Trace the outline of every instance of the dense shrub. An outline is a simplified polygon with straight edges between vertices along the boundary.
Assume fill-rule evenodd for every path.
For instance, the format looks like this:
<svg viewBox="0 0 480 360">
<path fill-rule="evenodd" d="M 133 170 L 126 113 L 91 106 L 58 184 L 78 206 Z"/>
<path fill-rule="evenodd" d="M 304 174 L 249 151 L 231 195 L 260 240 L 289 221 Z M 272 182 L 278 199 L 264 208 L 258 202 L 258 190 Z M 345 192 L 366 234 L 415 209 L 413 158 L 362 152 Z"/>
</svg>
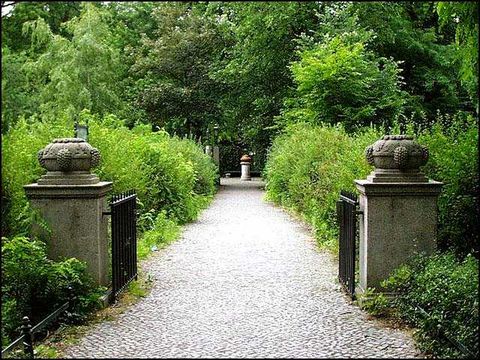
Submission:
<svg viewBox="0 0 480 360">
<path fill-rule="evenodd" d="M 37 158 L 37 152 L 44 147 L 54 138 L 72 136 L 73 130 L 68 128 L 66 123 L 62 118 L 56 121 L 42 122 L 36 116 L 27 120 L 22 118 L 10 130 L 6 135 L 2 134 L 2 235 L 7 236 L 15 234 L 28 235 L 31 221 L 31 213 L 22 186 L 36 181 L 45 171 L 40 165 Z"/>
<path fill-rule="evenodd" d="M 269 198 L 303 215 L 314 227 L 318 239 L 322 242 L 328 241 L 333 245 L 336 232 L 335 225 L 335 202 L 341 189 L 355 190 L 353 179 L 363 179 L 372 168 L 366 162 L 364 154 L 365 147 L 379 139 L 385 133 L 368 128 L 353 134 L 346 134 L 342 128 L 322 125 L 309 125 L 300 123 L 288 127 L 283 134 L 276 139 L 271 149 L 264 174 L 267 182 L 267 194 Z M 429 129 L 417 129 L 417 140 L 429 148 L 430 160 L 422 169 L 428 177 L 445 183 L 439 199 L 439 230 L 438 243 L 440 249 L 454 249 L 459 255 L 465 255 L 475 249 L 478 254 L 478 240 L 479 232 L 477 219 L 478 185 L 478 130 L 476 122 L 472 117 L 459 116 L 449 119 L 439 115 L 438 121 Z M 398 132 L 398 124 L 391 132 Z M 413 133 L 413 128 L 409 127 L 407 131 Z"/>
<path fill-rule="evenodd" d="M 113 192 L 119 192 L 131 189 L 136 189 L 143 212 L 165 210 L 170 218 L 180 223 L 194 219 L 199 210 L 204 206 L 207 198 L 215 192 L 216 168 L 210 158 L 204 154 L 200 146 L 189 140 L 171 137 L 164 132 L 152 132 L 148 126 L 139 126 L 130 130 L 120 125 L 120 121 L 113 116 L 107 116 L 102 119 L 98 119 L 84 112 L 81 116 L 81 121 L 89 121 L 89 143 L 98 148 L 102 155 L 101 165 L 95 171 L 104 181 L 113 181 Z M 37 152 L 55 138 L 72 136 L 73 129 L 63 120 L 43 122 L 33 119 L 28 120 L 20 120 L 6 135 L 2 135 L 2 201 L 2 230 L 4 235 L 28 234 L 32 215 L 22 185 L 34 182 L 46 171 L 40 167 L 37 158 Z"/>
<path fill-rule="evenodd" d="M 394 300 L 394 304 L 402 318 L 417 328 L 416 336 L 420 348 L 438 357 L 462 357 L 462 353 L 452 343 L 445 339 L 445 336 L 464 346 L 474 355 L 478 358 L 479 352 L 478 334 L 479 328 L 478 280 L 479 262 L 472 255 L 468 255 L 463 261 L 458 261 L 453 253 L 449 252 L 428 257 L 419 256 L 406 265 L 397 269 L 391 277 L 383 283 L 391 291 L 397 292 L 398 296 Z M 418 307 L 422 308 L 425 312 L 421 311 Z"/>
<path fill-rule="evenodd" d="M 380 134 L 372 128 L 368 128 L 364 131 L 355 135 L 347 135 L 342 127 L 326 126 L 317 126 L 310 124 L 296 124 L 288 127 L 284 133 L 275 140 L 270 152 L 264 174 L 266 181 L 267 197 L 272 200 L 303 215 L 308 222 L 312 224 L 318 240 L 335 248 L 336 220 L 335 208 L 340 190 L 355 190 L 353 179 L 363 179 L 373 168 L 364 160 L 364 148 L 379 138 Z"/>
<path fill-rule="evenodd" d="M 39 321 L 63 303 L 68 300 L 70 294 L 67 287 L 72 286 L 72 295 L 76 297 L 74 317 L 77 321 L 98 305 L 98 300 L 100 293 L 100 288 L 96 288 L 91 278 L 86 271 L 86 264 L 74 258 L 57 261 L 47 260 L 45 243 L 37 240 L 31 240 L 25 237 L 15 237 L 10 239 L 2 237 L 2 345 L 19 335 L 18 328 L 21 324 L 22 316 L 29 316 L 34 324 Z"/>
<path fill-rule="evenodd" d="M 430 158 L 423 170 L 428 177 L 444 183 L 438 202 L 439 210 L 439 225 L 438 244 L 440 249 L 454 249 L 459 255 L 464 255 L 474 250 L 477 255 L 480 250 L 479 246 L 478 205 L 479 188 L 478 161 L 478 124 L 472 116 L 462 116 L 460 114 L 452 119 L 447 116 L 439 116 L 437 122 L 429 129 L 423 130 L 418 136 L 418 142 L 428 146 L 430 153 Z"/>
<path fill-rule="evenodd" d="M 170 218 L 183 223 L 194 219 L 204 203 L 202 196 L 212 195 L 215 189 L 214 180 L 217 175 L 215 166 L 209 157 L 204 154 L 200 146 L 189 140 L 170 137 L 165 131 L 151 132 L 150 126 L 144 125 L 138 126 L 132 130 L 119 126 L 106 126 L 94 120 L 89 122 L 92 134 L 89 141 L 92 145 L 100 150 L 103 160 L 96 172 L 103 180 L 113 181 L 114 193 L 135 188 L 146 212 L 153 209 L 157 212 L 164 209 Z"/>
</svg>

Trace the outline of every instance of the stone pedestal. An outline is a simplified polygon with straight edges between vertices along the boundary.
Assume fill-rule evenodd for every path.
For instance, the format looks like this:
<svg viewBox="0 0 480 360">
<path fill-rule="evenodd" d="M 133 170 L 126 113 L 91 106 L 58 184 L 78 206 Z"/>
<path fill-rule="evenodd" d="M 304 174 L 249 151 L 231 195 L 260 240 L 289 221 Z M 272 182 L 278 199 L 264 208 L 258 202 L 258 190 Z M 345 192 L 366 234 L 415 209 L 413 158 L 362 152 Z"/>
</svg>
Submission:
<svg viewBox="0 0 480 360">
<path fill-rule="evenodd" d="M 106 195 L 112 186 L 112 182 L 100 182 L 90 185 L 47 185 L 31 184 L 24 187 L 27 196 L 33 208 L 38 209 L 52 230 L 51 238 L 47 246 L 49 258 L 56 260 L 66 257 L 74 257 L 86 262 L 88 271 L 99 285 L 108 285 L 108 273 L 110 262 L 108 254 L 108 217 L 103 215 L 103 211 L 107 211 L 106 204 Z"/>
<path fill-rule="evenodd" d="M 375 170 L 364 180 L 355 180 L 356 186 L 360 193 L 360 211 L 364 213 L 360 216 L 359 227 L 360 238 L 359 253 L 359 287 L 356 292 L 363 293 L 368 288 L 374 288 L 378 291 L 384 290 L 379 284 L 397 268 L 419 253 L 431 254 L 436 248 L 437 222 L 437 199 L 442 187 L 442 183 L 427 179 L 420 171 L 419 167 L 425 165 L 428 159 L 428 149 L 414 142 L 412 137 L 404 135 L 388 135 L 368 148 L 366 152 L 367 161 L 375 166 Z"/>
<path fill-rule="evenodd" d="M 423 183 L 376 183 L 366 180 L 355 180 L 356 186 L 360 193 L 360 210 L 364 212 L 359 221 L 360 244 L 359 249 L 359 291 L 364 292 L 369 286 L 381 292 L 380 283 L 390 275 L 394 269 L 407 262 L 409 258 L 421 252 L 431 254 L 436 248 L 437 218 L 437 198 L 440 192 L 442 184 L 435 181 L 430 181 Z"/>
<path fill-rule="evenodd" d="M 241 180 L 244 181 L 251 181 L 250 168 L 250 163 L 246 162 L 241 162 Z"/>
<path fill-rule="evenodd" d="M 57 139 L 38 152 L 39 163 L 49 171 L 39 179 L 37 183 L 23 186 L 33 208 L 37 209 L 46 221 L 52 231 L 47 247 L 49 258 L 56 259 L 74 257 L 86 262 L 88 270 L 98 285 L 108 285 L 109 258 L 108 253 L 108 217 L 102 214 L 106 210 L 106 194 L 112 187 L 112 182 L 101 182 L 95 174 L 90 173 L 91 168 L 98 165 L 101 154 L 82 139 L 75 138 Z"/>
</svg>

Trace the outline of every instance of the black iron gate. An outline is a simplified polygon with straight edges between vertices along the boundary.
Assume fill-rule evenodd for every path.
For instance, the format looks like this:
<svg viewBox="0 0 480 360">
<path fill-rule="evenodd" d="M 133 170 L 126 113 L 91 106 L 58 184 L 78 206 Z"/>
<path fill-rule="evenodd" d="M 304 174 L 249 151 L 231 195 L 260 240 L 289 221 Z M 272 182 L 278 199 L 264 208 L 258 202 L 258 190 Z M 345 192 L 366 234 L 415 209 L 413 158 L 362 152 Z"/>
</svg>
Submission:
<svg viewBox="0 0 480 360">
<path fill-rule="evenodd" d="M 136 195 L 133 190 L 113 196 L 110 204 L 111 212 L 112 254 L 112 295 L 111 300 L 115 300 L 117 296 L 132 280 L 137 279 L 137 245 L 136 222 Z"/>
<path fill-rule="evenodd" d="M 337 219 L 339 226 L 339 280 L 353 300 L 355 297 L 355 281 L 356 259 L 356 246 L 357 228 L 356 224 L 357 220 L 357 206 L 358 204 L 356 195 L 352 193 L 344 191 L 341 191 L 339 200 L 337 202 Z"/>
</svg>

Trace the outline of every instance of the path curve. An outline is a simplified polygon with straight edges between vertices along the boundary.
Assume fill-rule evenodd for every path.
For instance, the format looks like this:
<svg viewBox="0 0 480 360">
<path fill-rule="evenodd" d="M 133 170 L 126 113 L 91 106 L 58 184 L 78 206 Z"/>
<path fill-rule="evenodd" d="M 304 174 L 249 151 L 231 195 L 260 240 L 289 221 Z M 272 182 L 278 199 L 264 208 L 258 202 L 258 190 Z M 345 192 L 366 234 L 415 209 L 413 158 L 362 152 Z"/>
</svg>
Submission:
<svg viewBox="0 0 480 360">
<path fill-rule="evenodd" d="M 330 254 L 319 250 L 304 225 L 273 205 L 263 201 L 262 183 L 257 179 L 251 182 L 242 182 L 237 179 L 222 179 L 222 187 L 211 205 L 196 222 L 186 226 L 181 238 L 143 263 L 144 269 L 156 279 L 151 293 L 115 319 L 95 325 L 79 344 L 69 347 L 66 352 L 67 357 L 151 358 L 178 357 L 319 358 L 372 357 L 387 358 L 401 358 L 418 356 L 410 337 L 399 330 L 382 328 L 375 321 L 367 320 L 366 314 L 349 303 L 336 281 L 337 266 Z"/>
</svg>

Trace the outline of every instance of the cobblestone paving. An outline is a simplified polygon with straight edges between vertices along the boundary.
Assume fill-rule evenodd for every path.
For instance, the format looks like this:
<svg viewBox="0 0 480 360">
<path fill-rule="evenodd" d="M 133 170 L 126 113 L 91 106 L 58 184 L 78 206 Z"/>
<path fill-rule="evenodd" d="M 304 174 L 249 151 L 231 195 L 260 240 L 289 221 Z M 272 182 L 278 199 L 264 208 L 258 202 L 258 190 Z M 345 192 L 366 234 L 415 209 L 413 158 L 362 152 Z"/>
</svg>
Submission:
<svg viewBox="0 0 480 360">
<path fill-rule="evenodd" d="M 222 179 L 222 188 L 211 205 L 194 224 L 187 225 L 181 239 L 156 254 L 143 263 L 144 269 L 154 277 L 155 283 L 149 296 L 132 306 L 115 320 L 98 324 L 76 345 L 70 347 L 67 352 L 68 357 L 151 358 L 171 357 L 300 358 L 312 357 L 317 358 L 401 358 L 419 356 L 410 338 L 401 331 L 381 327 L 376 322 L 368 320 L 364 312 L 349 303 L 336 281 L 337 265 L 330 254 L 318 250 L 305 227 L 278 208 L 262 200 L 261 181 L 241 182 L 237 179 Z"/>
</svg>

